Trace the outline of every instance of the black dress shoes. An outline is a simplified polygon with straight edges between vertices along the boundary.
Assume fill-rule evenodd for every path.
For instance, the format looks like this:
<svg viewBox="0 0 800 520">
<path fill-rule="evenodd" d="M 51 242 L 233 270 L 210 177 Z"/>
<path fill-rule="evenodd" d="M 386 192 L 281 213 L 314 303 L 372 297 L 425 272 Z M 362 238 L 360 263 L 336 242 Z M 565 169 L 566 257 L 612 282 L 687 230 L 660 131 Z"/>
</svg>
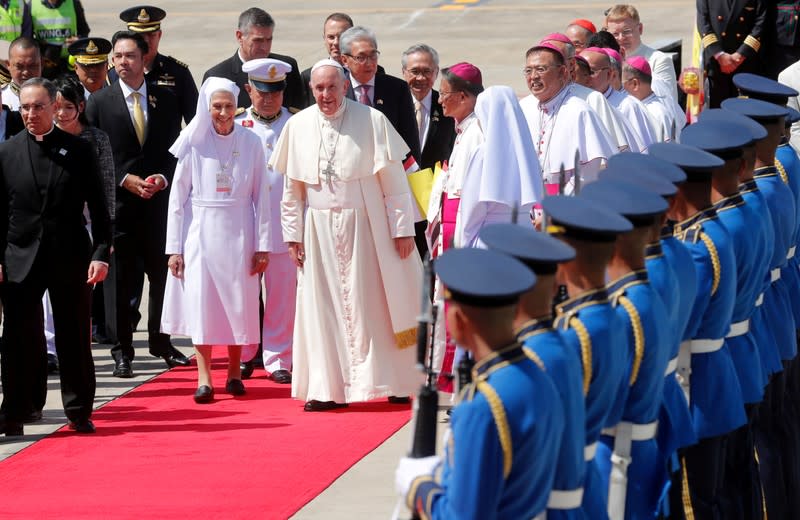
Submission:
<svg viewBox="0 0 800 520">
<path fill-rule="evenodd" d="M 47 353 L 47 374 L 57 374 L 59 371 L 59 364 L 57 356 L 53 354 Z"/>
<path fill-rule="evenodd" d="M 254 371 L 255 365 L 253 361 L 240 362 L 241 376 L 242 379 L 249 379 L 252 375 Z"/>
<path fill-rule="evenodd" d="M 237 396 L 241 396 L 246 394 L 246 390 L 241 380 L 237 379 L 230 379 L 226 384 L 226 392 L 232 395 Z"/>
<path fill-rule="evenodd" d="M 337 403 L 333 401 L 324 401 L 312 400 L 305 403 L 304 407 L 304 411 L 309 412 L 317 412 L 328 411 L 347 407 L 349 405 L 345 403 Z"/>
<path fill-rule="evenodd" d="M 73 421 L 69 421 L 68 428 L 78 433 L 92 434 L 96 432 L 95 427 L 93 423 L 90 419 L 86 418 L 87 419 L 80 419 Z"/>
<path fill-rule="evenodd" d="M 171 345 L 166 348 L 166 353 L 159 353 L 153 350 L 152 345 L 149 351 L 152 356 L 162 358 L 170 369 L 179 366 L 189 366 L 191 363 L 189 359 Z"/>
<path fill-rule="evenodd" d="M 115 360 L 115 368 L 113 372 L 113 376 L 121 378 L 130 378 L 134 377 L 131 361 L 126 356 L 122 356 Z"/>
<path fill-rule="evenodd" d="M 28 415 L 23 418 L 23 423 L 28 424 L 37 422 L 42 419 L 43 415 L 41 410 L 33 410 Z"/>
<path fill-rule="evenodd" d="M 397 397 L 399 396 L 389 396 L 387 401 L 391 404 L 410 404 L 410 398 L 407 396 Z"/>
<path fill-rule="evenodd" d="M 194 395 L 194 401 L 199 404 L 205 404 L 213 402 L 214 393 L 214 389 L 206 385 L 201 385 L 196 391 Z"/>
<path fill-rule="evenodd" d="M 24 435 L 24 428 L 22 422 L 12 421 L 7 419 L 3 416 L 0 416 L 0 433 L 5 434 L 5 436 L 20 436 Z"/>
<path fill-rule="evenodd" d="M 292 377 L 291 373 L 287 370 L 283 369 L 279 369 L 274 372 L 270 375 L 270 379 L 280 384 L 292 384 Z"/>
</svg>

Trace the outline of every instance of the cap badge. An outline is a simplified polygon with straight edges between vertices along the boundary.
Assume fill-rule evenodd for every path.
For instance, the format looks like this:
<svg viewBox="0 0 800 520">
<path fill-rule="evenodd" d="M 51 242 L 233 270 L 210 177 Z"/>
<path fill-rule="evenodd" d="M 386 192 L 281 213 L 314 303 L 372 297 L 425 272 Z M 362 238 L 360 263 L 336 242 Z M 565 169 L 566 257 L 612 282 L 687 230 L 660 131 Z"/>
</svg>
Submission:
<svg viewBox="0 0 800 520">
<path fill-rule="evenodd" d="M 95 43 L 91 40 L 90 40 L 87 45 L 85 51 L 87 54 L 92 55 L 96 54 L 100 51 L 99 50 Z"/>
<path fill-rule="evenodd" d="M 150 21 L 150 17 L 145 9 L 141 9 L 141 10 L 138 16 L 138 22 L 141 23 L 146 23 Z"/>
<path fill-rule="evenodd" d="M 270 79 L 274 79 L 277 75 L 277 68 L 275 65 L 271 65 L 269 68 L 268 73 Z"/>
</svg>

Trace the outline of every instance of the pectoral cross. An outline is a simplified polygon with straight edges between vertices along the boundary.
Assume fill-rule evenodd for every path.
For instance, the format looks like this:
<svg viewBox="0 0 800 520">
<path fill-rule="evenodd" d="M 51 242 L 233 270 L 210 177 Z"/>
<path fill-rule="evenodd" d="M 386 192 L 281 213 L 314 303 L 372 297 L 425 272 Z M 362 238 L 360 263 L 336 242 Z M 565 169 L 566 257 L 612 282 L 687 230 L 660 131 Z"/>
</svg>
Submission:
<svg viewBox="0 0 800 520">
<path fill-rule="evenodd" d="M 321 171 L 321 175 L 325 176 L 328 184 L 328 188 L 332 191 L 332 181 L 338 177 L 335 172 L 335 170 L 330 162 L 328 162 L 326 168 Z"/>
</svg>

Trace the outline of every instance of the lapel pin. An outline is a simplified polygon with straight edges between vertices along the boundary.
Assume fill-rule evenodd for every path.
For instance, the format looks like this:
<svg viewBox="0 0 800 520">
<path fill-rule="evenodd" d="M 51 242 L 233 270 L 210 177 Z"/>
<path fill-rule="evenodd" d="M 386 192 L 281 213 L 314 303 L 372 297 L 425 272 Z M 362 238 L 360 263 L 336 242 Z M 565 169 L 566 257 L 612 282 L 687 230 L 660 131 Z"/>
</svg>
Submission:
<svg viewBox="0 0 800 520">
<path fill-rule="evenodd" d="M 378 105 L 382 105 L 384 104 L 382 99 L 378 99 L 377 101 L 376 99 L 376 104 Z"/>
<path fill-rule="evenodd" d="M 64 156 L 67 154 L 67 150 L 66 150 L 62 148 L 59 150 L 59 154 L 61 155 Z"/>
</svg>

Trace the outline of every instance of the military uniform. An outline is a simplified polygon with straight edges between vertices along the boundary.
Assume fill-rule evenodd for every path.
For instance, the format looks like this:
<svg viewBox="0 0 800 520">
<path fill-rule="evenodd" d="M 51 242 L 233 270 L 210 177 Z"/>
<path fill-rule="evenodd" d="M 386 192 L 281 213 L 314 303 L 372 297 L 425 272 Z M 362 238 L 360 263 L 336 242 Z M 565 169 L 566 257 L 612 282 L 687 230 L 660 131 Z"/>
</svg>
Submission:
<svg viewBox="0 0 800 520">
<path fill-rule="evenodd" d="M 419 469 L 429 466 L 427 459 L 402 459 L 396 475 L 397 491 L 405 498 L 406 504 L 422 518 L 440 519 L 463 518 L 543 518 L 554 474 L 558 449 L 564 425 L 564 418 L 559 396 L 543 365 L 529 358 L 520 343 L 515 341 L 478 360 L 472 371 L 472 381 L 461 391 L 459 404 L 453 409 L 449 433 L 445 437 L 443 461 L 438 461 L 433 472 Z M 436 263 L 436 273 L 445 285 L 453 302 L 478 307 L 514 305 L 520 294 L 533 287 L 536 278 L 522 263 L 501 253 L 479 249 L 454 249 L 441 256 Z"/>
<path fill-rule="evenodd" d="M 697 0 L 697 28 L 701 35 L 704 52 L 705 69 L 709 82 L 709 103 L 712 108 L 719 107 L 722 101 L 736 95 L 731 79 L 731 75 L 722 72 L 715 56 L 723 52 L 730 54 L 739 52 L 745 59 L 734 72 L 760 72 L 763 67 L 761 56 L 762 41 L 765 32 L 767 15 L 767 0 L 738 0 L 732 3 L 727 0 Z"/>
<path fill-rule="evenodd" d="M 586 465 L 584 460 L 585 420 L 581 361 L 574 350 L 567 347 L 559 333 L 553 327 L 552 315 L 548 314 L 529 321 L 521 326 L 518 332 L 518 338 L 523 344 L 526 354 L 535 361 L 542 364 L 556 387 L 563 407 L 565 422 L 557 459 L 553 487 L 548 500 L 547 515 L 548 520 L 584 519 L 586 513 L 581 508 Z M 575 255 L 574 250 L 562 242 L 548 235 L 515 224 L 495 224 L 483 228 L 480 233 L 480 239 L 488 248 L 512 256 L 527 265 L 537 276 L 552 275 L 556 272 L 558 264 L 573 259 Z"/>
<path fill-rule="evenodd" d="M 774 45 L 770 51 L 769 58 L 769 70 L 771 78 L 776 78 L 780 72 L 800 59 L 800 0 L 775 0 L 772 4 L 770 10 L 770 23 L 769 30 L 774 36 Z"/>
<path fill-rule="evenodd" d="M 628 372 L 625 334 L 610 302 L 605 287 L 599 287 L 574 296 L 556 306 L 555 326 L 561 333 L 566 343 L 582 360 L 582 378 L 586 412 L 584 459 L 587 463 L 586 478 L 584 484 L 583 509 L 595 518 L 605 518 L 607 489 L 602 487 L 602 481 L 595 460 L 597 445 L 602 428 L 606 426 L 608 418 L 614 412 L 613 405 L 622 401 L 619 395 L 623 386 L 622 382 Z M 632 230 L 631 223 L 619 215 L 588 201 L 564 196 L 552 196 L 544 199 L 543 208 L 553 223 L 552 232 L 569 236 L 578 236 L 591 241 L 606 242 L 615 241 L 617 234 Z"/>
</svg>

